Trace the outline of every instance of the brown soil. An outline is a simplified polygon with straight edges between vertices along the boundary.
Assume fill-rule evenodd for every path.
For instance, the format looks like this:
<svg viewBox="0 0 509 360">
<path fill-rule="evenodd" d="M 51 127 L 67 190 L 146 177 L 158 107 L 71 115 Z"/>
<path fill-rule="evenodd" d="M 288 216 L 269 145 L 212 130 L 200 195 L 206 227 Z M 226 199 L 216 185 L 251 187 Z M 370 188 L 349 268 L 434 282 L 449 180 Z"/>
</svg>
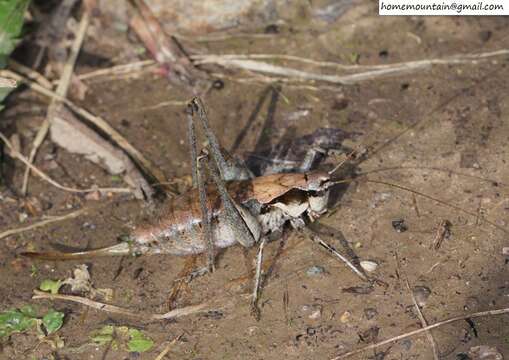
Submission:
<svg viewBox="0 0 509 360">
<path fill-rule="evenodd" d="M 216 313 L 191 316 L 174 321 L 146 323 L 93 310 L 72 303 L 40 301 L 36 304 L 66 312 L 65 324 L 58 333 L 65 341 L 65 347 L 55 352 L 63 359 L 135 359 L 131 354 L 90 347 L 76 354 L 68 350 L 87 342 L 89 332 L 111 322 L 143 329 L 157 344 L 151 352 L 140 355 L 140 359 L 153 359 L 162 349 L 162 343 L 183 334 L 180 342 L 175 344 L 167 358 L 190 359 L 326 359 L 370 343 L 367 329 L 378 327 L 377 341 L 421 327 L 405 282 L 432 290 L 422 310 L 429 323 L 470 312 L 508 307 L 507 259 L 501 254 L 509 235 L 482 220 L 486 218 L 506 229 L 509 206 L 507 198 L 509 119 L 507 58 L 501 57 L 475 64 L 446 66 L 336 89 L 309 90 L 282 85 L 273 119 L 268 122 L 266 102 L 235 155 L 241 156 L 255 147 L 263 130 L 264 147 L 278 143 L 290 130 L 298 137 L 321 127 L 333 127 L 361 134 L 347 141 L 349 146 L 381 144 L 414 123 L 421 123 L 362 162 L 359 172 L 374 172 L 369 178 L 400 184 L 480 215 L 471 216 L 408 192 L 374 183 L 350 184 L 333 212 L 320 221 L 341 231 L 362 259 L 375 260 L 379 265 L 374 275 L 385 283 L 366 295 L 343 291 L 363 283 L 351 272 L 300 234 L 290 232 L 280 256 L 273 260 L 279 248 L 278 241 L 267 245 L 266 260 L 275 264 L 262 293 L 262 314 L 260 322 L 251 317 L 247 296 L 251 290 L 250 264 L 240 247 L 229 248 L 218 258 L 218 272 L 195 279 L 178 295 L 177 307 L 221 298 L 228 305 Z M 357 5 L 337 21 L 327 26 L 305 19 L 291 31 L 287 29 L 271 38 L 244 38 L 199 44 L 208 53 L 284 53 L 324 60 L 348 62 L 358 55 L 362 65 L 389 63 L 508 48 L 509 21 L 503 17 L 378 17 L 376 3 Z M 29 213 L 28 224 L 45 215 L 63 214 L 77 208 L 91 209 L 86 215 L 0 240 L 0 310 L 37 302 L 30 297 L 43 279 L 68 277 L 77 263 L 32 261 L 16 255 L 28 247 L 50 249 L 54 243 L 82 249 L 110 245 L 144 216 L 143 205 L 129 197 L 116 195 L 96 201 L 61 191 L 35 178 L 31 178 L 29 195 L 41 204 L 41 210 L 31 215 L 21 198 L 4 188 L 0 195 L 0 229 L 20 227 L 20 213 Z M 90 82 L 88 95 L 82 105 L 103 117 L 164 171 L 169 180 L 190 174 L 183 105 L 141 110 L 167 100 L 187 100 L 190 96 L 154 74 L 146 73 L 137 78 Z M 164 256 L 87 260 L 95 287 L 114 289 L 114 304 L 138 311 L 160 313 L 167 311 L 167 295 L 187 259 Z M 214 130 L 225 148 L 230 148 L 264 92 L 267 85 L 226 80 L 223 90 L 214 90 L 205 98 Z M 453 359 L 477 345 L 496 346 L 502 354 L 509 355 L 509 316 L 498 316 L 454 323 L 432 331 L 443 359 Z M 96 166 L 45 141 L 35 164 L 60 182 L 78 187 L 122 185 Z M 6 116 L 12 125 L 8 131 L 21 133 L 25 154 L 43 118 L 45 103 L 27 92 L 15 97 Z M 424 334 L 355 357 L 366 360 L 386 350 L 386 359 L 433 359 L 430 345 Z M 16 334 L 2 346 L 4 359 L 39 358 L 52 351 L 30 334 Z M 452 235 L 437 252 L 430 249 L 439 221 L 447 219 L 452 223 Z M 84 42 L 87 52 L 115 57 L 115 51 L 93 38 Z M 17 163 L 8 182 L 19 189 L 24 168 Z M 403 218 L 409 230 L 398 234 L 392 226 L 392 220 Z M 321 265 L 326 272 L 315 276 L 307 275 L 308 268 Z M 76 71 L 85 72 L 93 69 L 82 60 Z M 310 112 L 301 118 L 289 116 L 302 108 Z M 246 257 L 253 260 L 257 250 L 251 249 Z M 318 309 L 322 312 L 315 318 L 309 316 Z M 31 277 L 31 266 L 37 267 L 37 273 Z M 375 312 L 375 316 L 367 320 L 366 314 Z"/>
</svg>

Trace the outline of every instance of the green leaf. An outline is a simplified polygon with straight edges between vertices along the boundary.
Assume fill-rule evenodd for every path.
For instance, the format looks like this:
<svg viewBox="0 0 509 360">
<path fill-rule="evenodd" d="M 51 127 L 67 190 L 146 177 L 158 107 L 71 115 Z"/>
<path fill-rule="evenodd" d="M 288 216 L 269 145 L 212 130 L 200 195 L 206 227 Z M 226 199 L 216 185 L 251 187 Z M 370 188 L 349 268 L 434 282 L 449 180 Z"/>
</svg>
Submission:
<svg viewBox="0 0 509 360">
<path fill-rule="evenodd" d="M 24 15 L 25 12 L 29 3 L 29 0 L 0 0 L 0 62 L 4 63 L 2 66 L 5 66 L 5 59 L 13 51 L 15 47 L 22 28 Z"/>
<path fill-rule="evenodd" d="M 153 347 L 154 343 L 152 339 L 143 334 L 140 330 L 136 329 L 129 329 L 129 333 L 130 339 L 127 344 L 129 352 L 144 352 L 149 350 Z"/>
<path fill-rule="evenodd" d="M 52 294 L 58 294 L 59 289 L 62 285 L 62 281 L 60 280 L 56 280 L 46 279 L 42 281 L 40 286 L 40 290 L 48 292 L 48 290 Z"/>
<path fill-rule="evenodd" d="M 42 319 L 38 318 L 36 309 L 30 305 L 25 305 L 18 309 L 11 309 L 5 312 L 0 313 L 0 338 L 5 337 L 17 332 L 23 332 L 35 327 L 39 330 L 40 328 L 38 324 L 42 323 L 46 329 L 46 333 L 50 334 L 58 330 L 62 326 L 64 314 L 53 309 L 51 309 L 46 313 Z"/>
<path fill-rule="evenodd" d="M 103 327 L 97 331 L 93 332 L 90 338 L 95 343 L 99 345 L 105 345 L 109 343 L 113 340 L 113 337 L 114 327 L 110 325 L 108 325 Z"/>
<path fill-rule="evenodd" d="M 42 320 L 43 324 L 46 329 L 47 333 L 50 334 L 60 329 L 63 324 L 64 313 L 56 311 L 52 309 L 50 309 L 44 316 Z"/>
<path fill-rule="evenodd" d="M 37 310 L 31 305 L 23 305 L 19 310 L 20 312 L 26 316 L 34 318 L 38 317 L 37 316 Z"/>
<path fill-rule="evenodd" d="M 138 329 L 132 329 L 125 326 L 117 326 L 107 325 L 98 330 L 91 333 L 90 337 L 93 342 L 101 346 L 110 344 L 111 348 L 115 350 L 119 348 L 127 349 L 130 352 L 144 352 L 152 348 L 155 343 Z"/>
<path fill-rule="evenodd" d="M 13 333 L 18 332 L 22 332 L 26 330 L 35 325 L 36 321 L 33 317 L 27 315 L 16 309 L 12 309 L 7 311 L 0 314 L 0 338 L 11 335 Z"/>
<path fill-rule="evenodd" d="M 38 269 L 36 265 L 34 264 L 31 265 L 30 276 L 33 277 L 34 277 L 38 275 Z"/>
<path fill-rule="evenodd" d="M 19 41 L 19 37 L 21 33 L 24 18 L 24 14 L 28 6 L 30 0 L 0 0 L 0 68 L 5 67 L 9 56 L 16 46 Z M 12 88 L 0 88 L 0 112 L 5 107 L 1 104 L 3 100 L 12 90 Z"/>
<path fill-rule="evenodd" d="M 111 181 L 114 182 L 121 182 L 122 180 L 122 178 L 118 175 L 112 175 L 111 177 Z"/>
</svg>

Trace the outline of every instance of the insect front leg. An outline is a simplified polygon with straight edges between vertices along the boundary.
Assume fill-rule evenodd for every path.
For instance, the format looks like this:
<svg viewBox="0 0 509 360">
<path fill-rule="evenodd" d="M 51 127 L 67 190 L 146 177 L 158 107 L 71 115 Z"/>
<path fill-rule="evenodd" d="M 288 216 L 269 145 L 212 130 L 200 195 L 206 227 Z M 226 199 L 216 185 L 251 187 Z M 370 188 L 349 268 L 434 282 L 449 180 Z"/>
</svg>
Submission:
<svg viewBox="0 0 509 360">
<path fill-rule="evenodd" d="M 263 237 L 260 243 L 257 258 L 255 280 L 252 297 L 251 308 L 251 312 L 258 321 L 260 318 L 260 310 L 258 306 L 258 302 L 261 288 L 262 266 L 263 262 L 263 250 L 265 245 L 267 241 L 267 237 Z"/>
<path fill-rule="evenodd" d="M 309 239 L 318 244 L 322 248 L 328 252 L 329 254 L 343 262 L 346 265 L 360 278 L 365 281 L 369 281 L 368 277 L 360 266 L 357 266 L 345 256 L 340 253 L 335 247 L 329 244 L 322 239 L 318 231 L 313 230 L 308 227 L 302 227 L 303 232 L 308 235 Z M 356 260 L 353 261 L 357 262 Z"/>
</svg>

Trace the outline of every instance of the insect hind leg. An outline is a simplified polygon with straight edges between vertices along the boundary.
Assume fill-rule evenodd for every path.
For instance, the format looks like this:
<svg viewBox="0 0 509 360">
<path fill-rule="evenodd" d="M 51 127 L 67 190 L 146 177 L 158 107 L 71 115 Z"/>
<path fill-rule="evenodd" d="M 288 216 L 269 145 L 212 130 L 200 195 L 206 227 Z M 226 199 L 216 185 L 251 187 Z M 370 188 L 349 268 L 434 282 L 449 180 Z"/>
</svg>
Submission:
<svg viewBox="0 0 509 360">
<path fill-rule="evenodd" d="M 239 207 L 230 196 L 227 190 L 223 173 L 228 169 L 228 165 L 221 151 L 219 143 L 216 137 L 210 128 L 206 112 L 202 102 L 199 98 L 194 98 L 190 103 L 188 107 L 189 123 L 193 122 L 193 116 L 196 112 L 209 142 L 209 147 L 210 155 L 209 160 L 206 164 L 219 193 L 223 204 L 225 220 L 232 231 L 237 241 L 245 247 L 250 247 L 258 240 L 254 235 L 253 229 L 250 229 L 246 223 L 249 219 L 249 214 L 245 213 L 244 217 L 240 214 Z M 190 139 L 192 156 L 196 157 L 196 145 L 194 128 L 194 124 L 189 124 L 190 134 Z M 202 176 L 203 191 L 201 191 L 203 199 L 202 209 L 205 208 L 206 195 L 204 185 L 204 180 Z M 197 183 L 200 179 L 197 170 L 193 169 Z M 256 225 L 253 222 L 252 227 Z"/>
</svg>

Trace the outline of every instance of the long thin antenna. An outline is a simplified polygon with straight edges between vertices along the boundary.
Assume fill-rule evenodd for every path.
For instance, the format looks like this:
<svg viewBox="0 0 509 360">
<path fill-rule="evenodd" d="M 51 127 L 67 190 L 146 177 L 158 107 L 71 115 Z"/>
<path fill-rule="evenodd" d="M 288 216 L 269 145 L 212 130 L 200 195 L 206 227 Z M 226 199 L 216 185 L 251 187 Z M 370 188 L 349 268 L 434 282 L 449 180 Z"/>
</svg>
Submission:
<svg viewBox="0 0 509 360">
<path fill-rule="evenodd" d="M 380 184 L 396 188 L 403 190 L 408 191 L 417 195 L 433 201 L 444 206 L 451 208 L 469 215 L 474 217 L 478 217 L 478 214 L 462 208 L 457 205 L 449 203 L 434 197 L 426 194 L 404 186 L 379 180 L 375 180 L 365 179 L 364 181 L 372 183 Z M 509 230 L 508 230 L 501 226 L 483 217 L 483 221 L 484 221 L 494 227 L 507 234 L 509 234 Z"/>
<path fill-rule="evenodd" d="M 395 188 L 409 192 L 427 199 L 435 202 L 446 207 L 448 207 L 477 218 L 478 214 L 474 212 L 464 209 L 457 205 L 449 203 L 445 201 L 430 195 L 424 193 L 399 184 L 391 183 L 379 180 L 374 180 L 366 178 L 366 174 L 359 174 L 358 176 L 365 178 L 348 178 L 330 182 L 331 186 L 338 184 L 350 183 L 352 182 L 359 181 L 359 182 L 363 181 L 371 183 L 379 184 Z M 485 218 L 481 219 L 490 225 L 507 234 L 509 234 L 509 230 L 499 225 L 492 221 Z"/>
</svg>

